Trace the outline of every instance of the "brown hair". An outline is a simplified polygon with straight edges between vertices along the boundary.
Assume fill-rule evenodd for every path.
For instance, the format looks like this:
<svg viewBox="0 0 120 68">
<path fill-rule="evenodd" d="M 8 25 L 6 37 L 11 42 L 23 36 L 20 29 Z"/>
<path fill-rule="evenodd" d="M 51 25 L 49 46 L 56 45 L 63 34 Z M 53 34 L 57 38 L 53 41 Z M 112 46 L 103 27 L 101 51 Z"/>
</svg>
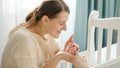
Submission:
<svg viewBox="0 0 120 68">
<path fill-rule="evenodd" d="M 29 14 L 28 15 L 26 18 L 26 23 L 23 23 L 18 26 L 12 30 L 9 34 L 9 36 L 15 32 L 17 30 L 22 27 L 28 27 L 33 26 L 37 24 L 40 19 L 41 21 L 41 18 L 45 15 L 49 17 L 51 19 L 56 17 L 56 15 L 62 11 L 66 11 L 66 12 L 70 13 L 70 12 L 69 8 L 63 0 L 45 0 L 47 1 L 42 1 L 44 2 L 40 5 L 42 6 L 39 6 L 36 8 Z"/>
<path fill-rule="evenodd" d="M 55 18 L 56 15 L 62 11 L 66 11 L 66 12 L 70 13 L 68 6 L 65 4 L 63 0 L 46 0 L 48 1 L 44 1 L 41 5 L 41 6 L 36 8 L 26 17 L 26 21 L 28 24 L 28 26 L 33 26 L 37 24 L 40 19 L 41 21 L 41 18 L 45 15 L 49 17 L 50 18 Z"/>
</svg>

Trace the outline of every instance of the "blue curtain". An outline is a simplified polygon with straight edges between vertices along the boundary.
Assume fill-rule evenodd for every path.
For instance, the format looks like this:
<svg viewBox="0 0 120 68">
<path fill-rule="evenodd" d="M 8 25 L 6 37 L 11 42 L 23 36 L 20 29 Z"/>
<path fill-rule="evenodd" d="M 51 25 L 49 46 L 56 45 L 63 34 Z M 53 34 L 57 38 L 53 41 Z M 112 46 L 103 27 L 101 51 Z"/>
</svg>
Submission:
<svg viewBox="0 0 120 68">
<path fill-rule="evenodd" d="M 88 0 L 77 0 L 76 3 L 76 15 L 75 22 L 75 26 L 74 30 L 75 28 L 74 33 L 74 42 L 76 42 L 79 46 L 80 44 L 80 51 L 82 51 L 86 49 L 86 45 L 87 33 L 86 34 L 87 30 L 87 26 L 88 12 L 88 8 L 87 10 L 88 6 L 88 2 L 85 2 Z"/>
<path fill-rule="evenodd" d="M 91 11 L 94 10 L 98 10 L 100 14 L 100 18 L 113 17 L 117 17 L 119 13 L 120 4 L 120 0 L 77 0 L 76 5 L 76 15 L 75 24 L 74 37 L 74 41 L 79 45 L 80 45 L 81 52 L 82 51 L 86 50 L 87 40 L 87 29 L 88 17 Z M 103 46 L 106 46 L 107 34 L 107 30 L 104 30 L 103 33 L 104 34 L 103 37 Z M 115 39 L 116 35 L 116 31 L 114 31 L 113 36 L 113 43 L 116 42 L 116 37 Z M 97 33 L 98 29 L 96 27 L 95 40 L 96 40 L 95 44 L 97 45 Z"/>
</svg>

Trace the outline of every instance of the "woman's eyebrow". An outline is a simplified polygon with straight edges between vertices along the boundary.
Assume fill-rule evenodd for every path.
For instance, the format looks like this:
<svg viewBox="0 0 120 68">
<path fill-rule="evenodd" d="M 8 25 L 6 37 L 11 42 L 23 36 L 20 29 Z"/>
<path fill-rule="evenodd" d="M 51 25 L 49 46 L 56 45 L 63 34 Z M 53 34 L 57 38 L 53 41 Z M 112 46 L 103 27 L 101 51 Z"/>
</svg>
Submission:
<svg viewBox="0 0 120 68">
<path fill-rule="evenodd" d="M 60 21 L 63 22 L 67 22 L 65 21 Z"/>
</svg>

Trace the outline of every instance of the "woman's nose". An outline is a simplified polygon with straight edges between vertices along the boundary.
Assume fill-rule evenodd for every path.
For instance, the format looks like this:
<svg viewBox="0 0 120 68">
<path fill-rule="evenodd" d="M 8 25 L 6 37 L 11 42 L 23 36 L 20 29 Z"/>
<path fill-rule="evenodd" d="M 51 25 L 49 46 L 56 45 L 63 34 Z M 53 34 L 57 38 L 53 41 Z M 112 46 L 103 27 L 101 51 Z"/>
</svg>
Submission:
<svg viewBox="0 0 120 68">
<path fill-rule="evenodd" d="M 65 31 L 67 30 L 67 28 L 66 24 L 65 24 L 62 29 Z"/>
</svg>

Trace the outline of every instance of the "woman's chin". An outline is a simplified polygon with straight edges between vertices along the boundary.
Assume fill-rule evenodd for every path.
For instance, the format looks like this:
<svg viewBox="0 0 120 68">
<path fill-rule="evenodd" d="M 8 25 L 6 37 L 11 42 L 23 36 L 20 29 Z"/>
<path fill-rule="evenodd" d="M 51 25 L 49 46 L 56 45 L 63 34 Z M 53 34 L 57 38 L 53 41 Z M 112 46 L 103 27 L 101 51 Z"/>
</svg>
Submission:
<svg viewBox="0 0 120 68">
<path fill-rule="evenodd" d="M 58 35 L 53 38 L 59 38 L 59 35 Z"/>
<path fill-rule="evenodd" d="M 59 34 L 55 35 L 50 35 L 54 38 L 59 38 Z"/>
<path fill-rule="evenodd" d="M 55 38 L 59 38 L 60 34 L 58 34 L 53 37 Z"/>
</svg>

